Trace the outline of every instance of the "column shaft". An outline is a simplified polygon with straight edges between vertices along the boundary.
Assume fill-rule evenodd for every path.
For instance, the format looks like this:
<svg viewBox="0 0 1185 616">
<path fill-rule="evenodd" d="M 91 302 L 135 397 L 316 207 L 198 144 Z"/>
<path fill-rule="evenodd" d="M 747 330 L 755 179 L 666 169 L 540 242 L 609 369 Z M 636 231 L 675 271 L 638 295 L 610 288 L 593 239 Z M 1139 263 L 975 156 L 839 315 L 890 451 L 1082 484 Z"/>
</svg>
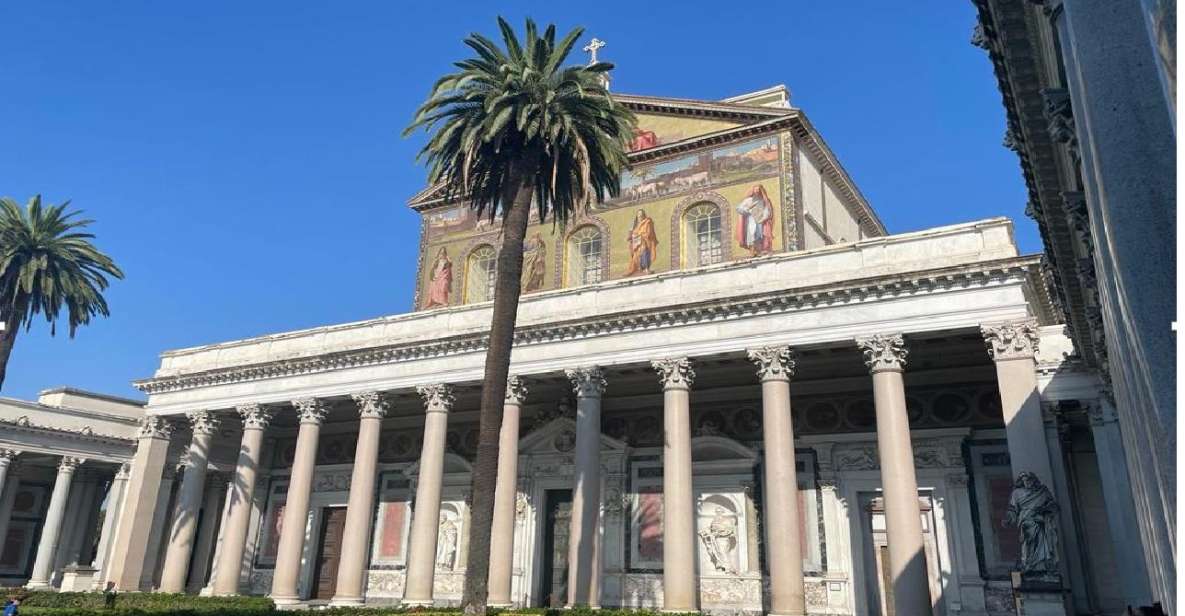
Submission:
<svg viewBox="0 0 1185 616">
<path fill-rule="evenodd" d="M 55 556 L 62 530 L 62 523 L 65 516 L 74 472 L 81 460 L 66 457 L 61 459 L 48 507 L 37 550 L 31 577 L 26 586 L 31 589 L 45 589 L 51 586 Z"/>
<path fill-rule="evenodd" d="M 226 483 L 219 477 L 207 478 L 207 486 L 200 516 L 201 519 L 195 540 L 193 562 L 185 591 L 196 594 L 200 592 L 210 576 L 211 564 L 222 512 L 222 499 L 226 489 Z"/>
<path fill-rule="evenodd" d="M 575 387 L 577 398 L 577 412 L 574 457 L 573 497 L 569 533 L 568 586 L 567 607 L 599 607 L 599 583 L 601 564 L 599 549 L 601 490 L 600 457 L 601 396 L 604 390 L 605 381 L 600 369 L 594 367 L 567 371 Z"/>
<path fill-rule="evenodd" d="M 5 482 L 3 490 L 0 490 L 0 540 L 6 538 L 15 499 L 20 486 L 20 477 L 10 468 L 8 477 Z"/>
<path fill-rule="evenodd" d="M 95 557 L 91 565 L 96 571 L 93 588 L 100 591 L 104 588 L 107 575 L 107 565 L 121 514 L 130 468 L 130 463 L 123 463 L 115 474 L 108 492 L 104 514 L 104 522 L 101 529 L 99 542 L 96 549 Z"/>
<path fill-rule="evenodd" d="M 514 546 L 514 526 L 516 513 L 518 445 L 521 407 L 527 393 L 525 385 L 516 377 L 511 377 L 508 381 L 506 397 L 500 434 L 498 463 L 491 537 L 488 606 L 493 607 L 511 607 Z"/>
<path fill-rule="evenodd" d="M 276 558 L 271 595 L 273 601 L 280 605 L 297 603 L 300 599 L 298 585 L 305 542 L 313 475 L 315 467 L 320 428 L 328 409 L 318 400 L 306 399 L 294 401 L 301 417 L 293 463 L 290 476 Z"/>
<path fill-rule="evenodd" d="M 764 528 L 766 536 L 766 552 L 770 574 L 771 598 L 770 613 L 775 615 L 802 616 L 806 614 L 805 591 L 802 563 L 796 463 L 790 393 L 790 377 L 794 368 L 794 361 L 789 348 L 777 347 L 751 351 L 749 357 L 758 364 L 762 391 L 764 452 Z"/>
<path fill-rule="evenodd" d="M 115 540 L 108 558 L 108 574 L 103 577 L 119 591 L 141 591 L 141 579 L 149 556 L 150 536 L 154 520 L 171 433 L 172 425 L 159 416 L 150 416 L 145 418 L 140 430 L 138 444 L 132 462 L 123 504 L 116 530 Z"/>
<path fill-rule="evenodd" d="M 226 505 L 227 509 L 225 528 L 221 545 L 216 555 L 215 580 L 213 586 L 213 594 L 218 595 L 238 594 L 242 568 L 251 518 L 256 480 L 259 469 L 264 433 L 273 412 L 258 405 L 247 405 L 237 409 L 243 420 L 243 430 L 235 474 L 230 480 Z"/>
<path fill-rule="evenodd" d="M 368 549 L 370 544 L 375 511 L 374 505 L 379 445 L 383 418 L 387 411 L 384 401 L 378 392 L 368 392 L 353 396 L 359 406 L 360 420 L 345 523 L 346 532 L 342 540 L 341 556 L 332 603 L 336 605 L 362 605 L 365 589 Z"/>
<path fill-rule="evenodd" d="M 663 486 L 663 610 L 671 612 L 694 612 L 699 610 L 699 594 L 697 570 L 698 552 L 695 541 L 696 533 L 696 503 L 692 475 L 689 390 L 694 374 L 686 358 L 652 361 L 659 374 L 663 389 L 664 415 Z"/>
<path fill-rule="evenodd" d="M 197 527 L 197 523 L 205 489 L 210 443 L 217 428 L 217 421 L 211 413 L 192 413 L 189 418 L 193 429 L 192 439 L 187 454 L 187 462 L 177 497 L 171 532 L 167 536 L 168 545 L 159 588 L 160 592 L 179 593 L 185 590 Z"/>
<path fill-rule="evenodd" d="M 893 586 L 893 599 L 896 615 L 930 614 L 932 608 L 928 585 L 915 467 L 904 389 L 903 372 L 906 353 L 901 335 L 886 335 L 858 340 L 872 375 L 877 434 L 889 557 L 890 580 Z"/>
<path fill-rule="evenodd" d="M 453 398 L 450 386 L 439 384 L 419 387 L 419 392 L 426 404 L 424 437 L 417 479 L 417 486 L 408 555 L 407 574 L 403 603 L 407 605 L 431 605 L 433 601 L 433 590 L 440 511 L 440 503 L 443 475 L 443 465 L 447 432 L 447 414 Z"/>
</svg>

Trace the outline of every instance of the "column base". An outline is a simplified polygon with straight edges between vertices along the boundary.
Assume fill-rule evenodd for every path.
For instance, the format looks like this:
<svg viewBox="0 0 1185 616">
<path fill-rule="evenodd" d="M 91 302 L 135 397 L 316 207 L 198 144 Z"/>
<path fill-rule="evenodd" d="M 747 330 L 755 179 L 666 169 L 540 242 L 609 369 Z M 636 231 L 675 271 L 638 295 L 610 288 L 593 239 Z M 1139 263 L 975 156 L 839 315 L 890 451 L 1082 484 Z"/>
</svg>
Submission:
<svg viewBox="0 0 1185 616">
<path fill-rule="evenodd" d="M 487 608 L 506 609 L 513 608 L 513 602 L 487 602 Z"/>
<path fill-rule="evenodd" d="M 329 607 L 355 607 L 364 605 L 365 602 L 363 597 L 342 597 L 334 596 L 329 603 Z"/>
<path fill-rule="evenodd" d="M 36 580 L 30 580 L 25 584 L 24 588 L 31 590 L 45 590 L 52 589 L 52 587 L 48 581 Z"/>
<path fill-rule="evenodd" d="M 673 613 L 677 614 L 698 613 L 701 611 L 698 607 L 692 608 L 665 608 L 665 607 L 658 611 L 662 613 Z"/>
<path fill-rule="evenodd" d="M 270 597 L 275 605 L 280 606 L 288 606 L 300 604 L 302 600 L 297 596 L 283 596 L 271 595 Z"/>
<path fill-rule="evenodd" d="M 430 607 L 434 605 L 434 601 L 430 599 L 402 599 L 399 605 L 411 607 Z"/>
<path fill-rule="evenodd" d="M 586 605 L 588 606 L 580 605 L 565 605 L 563 609 L 571 610 L 572 609 L 579 609 L 598 610 L 602 609 L 600 605 Z"/>
</svg>

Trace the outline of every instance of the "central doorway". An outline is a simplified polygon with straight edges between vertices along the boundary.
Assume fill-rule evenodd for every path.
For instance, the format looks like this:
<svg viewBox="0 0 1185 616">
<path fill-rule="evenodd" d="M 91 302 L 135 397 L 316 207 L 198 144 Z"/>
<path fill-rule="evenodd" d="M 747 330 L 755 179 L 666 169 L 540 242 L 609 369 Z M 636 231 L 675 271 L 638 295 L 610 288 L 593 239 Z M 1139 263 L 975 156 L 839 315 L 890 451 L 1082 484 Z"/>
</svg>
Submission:
<svg viewBox="0 0 1185 616">
<path fill-rule="evenodd" d="M 542 560 L 540 603 L 539 607 L 561 608 L 567 603 L 569 537 L 572 500 L 572 489 L 558 489 L 545 491 L 545 524 Z"/>
<path fill-rule="evenodd" d="M 905 616 L 895 613 L 893 601 L 893 586 L 889 569 L 888 542 L 883 497 L 870 493 L 864 493 L 860 495 L 866 544 L 865 557 L 866 571 L 871 579 L 866 579 L 866 587 L 868 594 L 871 616 Z M 940 559 L 934 530 L 935 520 L 931 495 L 919 495 L 919 505 L 923 537 L 924 557 L 933 612 L 923 616 L 945 616 L 940 573 Z"/>
<path fill-rule="evenodd" d="M 313 599 L 332 599 L 335 593 L 338 569 L 340 563 L 342 542 L 344 534 L 347 508 L 343 507 L 326 507 L 323 511 L 319 534 L 320 540 L 318 552 L 314 565 Z"/>
</svg>

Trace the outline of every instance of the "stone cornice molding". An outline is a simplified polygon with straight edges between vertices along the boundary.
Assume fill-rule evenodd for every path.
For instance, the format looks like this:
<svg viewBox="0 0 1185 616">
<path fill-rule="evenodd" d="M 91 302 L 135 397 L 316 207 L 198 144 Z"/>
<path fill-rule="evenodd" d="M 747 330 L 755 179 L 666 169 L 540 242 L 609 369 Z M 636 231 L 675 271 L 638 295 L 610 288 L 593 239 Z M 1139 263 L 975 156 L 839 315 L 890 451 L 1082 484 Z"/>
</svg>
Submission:
<svg viewBox="0 0 1185 616">
<path fill-rule="evenodd" d="M 748 359 L 757 365 L 757 374 L 761 381 L 774 380 L 789 381 L 794 374 L 796 363 L 793 352 L 789 346 L 777 346 L 752 349 L 747 350 Z"/>
<path fill-rule="evenodd" d="M 658 372 L 660 383 L 664 390 L 675 389 L 690 390 L 695 378 L 695 374 L 690 358 L 684 357 L 659 359 L 651 361 L 652 367 Z"/>
<path fill-rule="evenodd" d="M 529 393 L 529 389 L 525 381 L 518 376 L 513 375 L 507 378 L 507 384 L 505 394 L 505 404 L 509 405 L 522 406 L 525 402 Z"/>
<path fill-rule="evenodd" d="M 168 440 L 171 436 L 174 430 L 174 426 L 172 422 L 163 417 L 150 415 L 145 417 L 141 422 L 137 438 L 142 439 L 150 438 Z"/>
<path fill-rule="evenodd" d="M 570 381 L 577 397 L 588 398 L 600 398 L 608 385 L 600 366 L 585 366 L 565 370 L 565 374 Z"/>
<path fill-rule="evenodd" d="M 592 318 L 519 327 L 515 333 L 515 347 L 683 325 L 732 319 L 749 316 L 788 313 L 851 302 L 863 302 L 914 294 L 959 290 L 1023 281 L 1033 284 L 1033 278 L 1039 275 L 1039 256 L 1009 258 L 892 276 L 882 276 L 809 286 L 775 292 L 736 296 L 678 305 L 665 309 L 608 314 Z M 391 364 L 412 360 L 459 355 L 486 350 L 487 334 L 483 332 L 430 340 L 332 352 L 301 358 L 276 360 L 143 380 L 136 383 L 139 389 L 152 394 L 352 368 Z"/>
<path fill-rule="evenodd" d="M 217 433 L 221 424 L 221 417 L 215 413 L 203 410 L 189 413 L 186 415 L 190 425 L 192 434 L 196 436 L 200 435 L 205 436 L 211 436 Z"/>
<path fill-rule="evenodd" d="M 44 434 L 50 434 L 57 437 L 78 441 L 100 443 L 109 445 L 134 446 L 135 439 L 93 432 L 89 426 L 77 429 L 69 429 L 35 424 L 31 422 L 28 416 L 23 416 L 15 420 L 8 420 L 0 419 L 0 425 L 5 430 L 16 432 Z"/>
<path fill-rule="evenodd" d="M 981 332 L 985 340 L 989 356 L 996 361 L 1015 359 L 1035 358 L 1039 348 L 1040 334 L 1036 319 L 1026 319 L 1026 320 L 994 324 L 986 324 L 981 326 Z"/>
<path fill-rule="evenodd" d="M 381 392 L 377 391 L 368 391 L 352 394 L 351 397 L 358 408 L 360 418 L 367 418 L 382 419 L 386 417 L 389 411 L 390 407 L 389 399 Z"/>
<path fill-rule="evenodd" d="M 855 339 L 856 343 L 864 355 L 864 363 L 872 373 L 888 371 L 903 372 L 908 353 L 902 334 L 879 334 Z"/>
<path fill-rule="evenodd" d="M 449 413 L 455 400 L 455 394 L 452 386 L 445 383 L 437 383 L 435 384 L 421 385 L 416 388 L 418 393 L 424 401 L 426 413 L 432 413 L 436 412 L 443 413 Z"/>
<path fill-rule="evenodd" d="M 292 405 L 296 409 L 299 419 L 299 423 L 304 424 L 320 425 L 324 421 L 330 410 L 327 404 L 322 400 L 315 398 L 300 398 L 292 401 Z"/>
<path fill-rule="evenodd" d="M 236 411 L 241 417 L 244 430 L 265 430 L 270 423 L 274 415 L 274 409 L 263 406 L 259 404 L 247 404 L 236 407 Z"/>
</svg>

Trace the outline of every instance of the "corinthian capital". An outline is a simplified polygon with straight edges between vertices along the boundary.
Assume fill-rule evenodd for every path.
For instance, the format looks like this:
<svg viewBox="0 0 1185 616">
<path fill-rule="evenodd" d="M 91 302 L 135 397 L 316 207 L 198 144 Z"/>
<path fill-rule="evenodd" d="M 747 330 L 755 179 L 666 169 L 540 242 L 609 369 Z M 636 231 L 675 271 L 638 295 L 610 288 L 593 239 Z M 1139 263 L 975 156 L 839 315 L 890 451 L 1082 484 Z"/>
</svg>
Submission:
<svg viewBox="0 0 1185 616">
<path fill-rule="evenodd" d="M 321 424 L 329 413 L 329 408 L 323 401 L 316 398 L 300 398 L 292 401 L 292 405 L 297 409 L 300 424 Z"/>
<path fill-rule="evenodd" d="M 426 411 L 430 413 L 435 412 L 442 412 L 446 413 L 450 411 L 455 398 L 452 386 L 444 383 L 438 383 L 418 386 L 417 391 L 425 403 Z"/>
<path fill-rule="evenodd" d="M 695 373 L 688 358 L 670 358 L 651 361 L 652 366 L 659 374 L 659 379 L 664 389 L 689 389 L 694 381 Z"/>
<path fill-rule="evenodd" d="M 237 406 L 236 410 L 242 418 L 243 429 L 263 430 L 267 428 L 274 414 L 274 409 L 264 407 L 256 403 Z"/>
<path fill-rule="evenodd" d="M 512 376 L 508 377 L 505 393 L 505 404 L 521 406 L 525 401 L 529 392 L 529 388 L 519 376 Z"/>
<path fill-rule="evenodd" d="M 981 331 L 987 345 L 989 355 L 995 360 L 1002 360 L 1035 357 L 1039 344 L 1039 333 L 1036 319 L 1025 319 L 1027 320 L 985 325 L 981 326 Z"/>
<path fill-rule="evenodd" d="M 4 449 L 0 448 L 0 468 L 6 467 L 10 466 L 12 462 L 14 462 L 16 458 L 20 453 L 19 451 L 11 449 Z"/>
<path fill-rule="evenodd" d="M 600 397 L 608 384 L 601 369 L 596 366 L 588 366 L 565 370 L 565 373 L 571 382 L 577 397 Z"/>
<path fill-rule="evenodd" d="M 73 473 L 77 467 L 85 462 L 85 459 L 77 457 L 70 457 L 66 456 L 61 458 L 59 462 L 58 469 L 58 473 Z"/>
<path fill-rule="evenodd" d="M 193 435 L 213 435 L 218 431 L 221 422 L 221 418 L 213 412 L 204 410 L 188 413 L 187 415 L 191 428 Z"/>
<path fill-rule="evenodd" d="M 793 352 L 788 346 L 778 346 L 776 347 L 766 347 L 748 350 L 748 358 L 757 365 L 757 374 L 762 381 L 769 380 L 788 380 L 793 376 L 796 364 Z"/>
<path fill-rule="evenodd" d="M 169 439 L 173 431 L 174 426 L 171 422 L 161 416 L 153 415 L 145 417 L 141 422 L 138 434 L 138 438 Z"/>
<path fill-rule="evenodd" d="M 385 417 L 389 411 L 389 400 L 381 392 L 375 391 L 368 391 L 352 394 L 351 397 L 357 405 L 361 418 L 376 418 L 381 419 Z"/>
<path fill-rule="evenodd" d="M 855 339 L 857 344 L 864 356 L 864 361 L 870 372 L 891 371 L 903 371 L 908 353 L 904 345 L 903 336 L 899 334 L 879 334 Z"/>
</svg>

